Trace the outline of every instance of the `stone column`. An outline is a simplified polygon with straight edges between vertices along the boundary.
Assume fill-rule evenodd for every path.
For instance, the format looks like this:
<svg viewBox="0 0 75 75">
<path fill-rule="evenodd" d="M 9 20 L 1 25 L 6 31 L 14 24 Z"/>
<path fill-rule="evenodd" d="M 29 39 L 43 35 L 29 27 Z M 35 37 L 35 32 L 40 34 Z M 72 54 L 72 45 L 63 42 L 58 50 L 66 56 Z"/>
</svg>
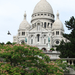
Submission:
<svg viewBox="0 0 75 75">
<path fill-rule="evenodd" d="M 73 59 L 72 61 L 72 65 L 75 65 L 73 63 Z"/>
<path fill-rule="evenodd" d="M 68 60 L 68 65 L 70 65 L 70 60 Z"/>
</svg>

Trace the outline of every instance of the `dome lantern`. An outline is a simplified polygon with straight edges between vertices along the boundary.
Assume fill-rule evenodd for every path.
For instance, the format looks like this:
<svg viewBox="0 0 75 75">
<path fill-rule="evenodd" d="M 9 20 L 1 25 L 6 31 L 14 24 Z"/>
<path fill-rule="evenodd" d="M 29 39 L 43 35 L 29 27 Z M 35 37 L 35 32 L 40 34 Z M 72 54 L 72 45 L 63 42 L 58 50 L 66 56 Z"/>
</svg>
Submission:
<svg viewBox="0 0 75 75">
<path fill-rule="evenodd" d="M 45 1 L 47 0 L 43 0 L 41 1 Z"/>
<path fill-rule="evenodd" d="M 27 17 L 26 12 L 25 10 L 24 19 L 26 19 L 26 15 Z"/>
<path fill-rule="evenodd" d="M 57 19 L 59 19 L 59 13 L 57 11 L 57 15 L 56 13 L 57 16 Z"/>
</svg>

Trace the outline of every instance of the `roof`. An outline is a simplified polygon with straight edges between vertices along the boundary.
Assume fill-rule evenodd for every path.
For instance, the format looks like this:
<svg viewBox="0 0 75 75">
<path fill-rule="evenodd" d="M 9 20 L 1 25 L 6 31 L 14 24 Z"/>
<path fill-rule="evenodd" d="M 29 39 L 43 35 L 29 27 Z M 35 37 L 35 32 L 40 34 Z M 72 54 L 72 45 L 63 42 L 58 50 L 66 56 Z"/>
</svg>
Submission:
<svg viewBox="0 0 75 75">
<path fill-rule="evenodd" d="M 45 0 L 40 0 L 39 4 L 38 2 L 34 9 L 33 14 L 35 13 L 42 12 L 47 12 L 53 14 L 53 10 L 50 4 Z"/>
</svg>

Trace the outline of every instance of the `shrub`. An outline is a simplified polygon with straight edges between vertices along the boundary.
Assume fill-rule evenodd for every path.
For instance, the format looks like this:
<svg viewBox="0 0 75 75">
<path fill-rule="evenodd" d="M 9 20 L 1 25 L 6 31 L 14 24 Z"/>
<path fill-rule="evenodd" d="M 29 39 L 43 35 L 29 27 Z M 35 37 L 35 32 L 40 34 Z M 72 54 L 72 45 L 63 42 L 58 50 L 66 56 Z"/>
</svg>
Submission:
<svg viewBox="0 0 75 75">
<path fill-rule="evenodd" d="M 63 69 L 60 69 L 55 62 L 51 62 L 50 59 L 50 57 L 42 52 L 42 50 L 38 49 L 40 48 L 30 46 L 28 45 L 22 45 L 24 44 L 21 45 L 17 44 L 13 45 L 9 45 L 7 44 L 3 46 L 1 44 L 0 47 L 0 57 L 4 59 L 7 63 L 0 62 L 0 74 L 11 75 L 54 75 L 52 74 L 59 75 L 63 75 Z"/>
</svg>

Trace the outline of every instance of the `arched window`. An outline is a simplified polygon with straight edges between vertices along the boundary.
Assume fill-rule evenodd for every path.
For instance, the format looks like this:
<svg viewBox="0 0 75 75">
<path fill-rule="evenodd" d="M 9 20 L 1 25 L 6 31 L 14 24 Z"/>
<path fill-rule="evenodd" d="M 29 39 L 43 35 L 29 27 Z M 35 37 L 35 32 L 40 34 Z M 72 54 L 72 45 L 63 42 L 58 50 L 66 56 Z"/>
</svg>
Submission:
<svg viewBox="0 0 75 75">
<path fill-rule="evenodd" d="M 22 35 L 25 35 L 25 32 L 22 32 Z"/>
<path fill-rule="evenodd" d="M 50 14 L 47 15 L 50 16 Z"/>
<path fill-rule="evenodd" d="M 40 25 L 40 23 L 37 23 L 37 25 Z"/>
<path fill-rule="evenodd" d="M 50 22 L 49 24 L 48 22 L 48 28 L 49 26 Z"/>
<path fill-rule="evenodd" d="M 59 31 L 56 31 L 56 35 L 59 35 Z"/>
<path fill-rule="evenodd" d="M 45 53 L 47 51 L 46 48 L 42 48 L 42 49 Z"/>
<path fill-rule="evenodd" d="M 44 24 L 44 28 L 46 28 L 46 21 Z"/>
<path fill-rule="evenodd" d="M 37 38 L 38 43 L 39 41 L 39 39 L 40 35 L 38 33 Z"/>
<path fill-rule="evenodd" d="M 46 15 L 45 13 L 44 15 Z"/>
<path fill-rule="evenodd" d="M 42 13 L 41 15 L 43 15 Z"/>
<path fill-rule="evenodd" d="M 51 24 L 51 29 L 52 27 L 52 22 Z"/>
<path fill-rule="evenodd" d="M 33 44 L 33 39 L 31 39 L 31 44 Z"/>
<path fill-rule="evenodd" d="M 39 13 L 38 16 L 40 15 Z"/>
</svg>

